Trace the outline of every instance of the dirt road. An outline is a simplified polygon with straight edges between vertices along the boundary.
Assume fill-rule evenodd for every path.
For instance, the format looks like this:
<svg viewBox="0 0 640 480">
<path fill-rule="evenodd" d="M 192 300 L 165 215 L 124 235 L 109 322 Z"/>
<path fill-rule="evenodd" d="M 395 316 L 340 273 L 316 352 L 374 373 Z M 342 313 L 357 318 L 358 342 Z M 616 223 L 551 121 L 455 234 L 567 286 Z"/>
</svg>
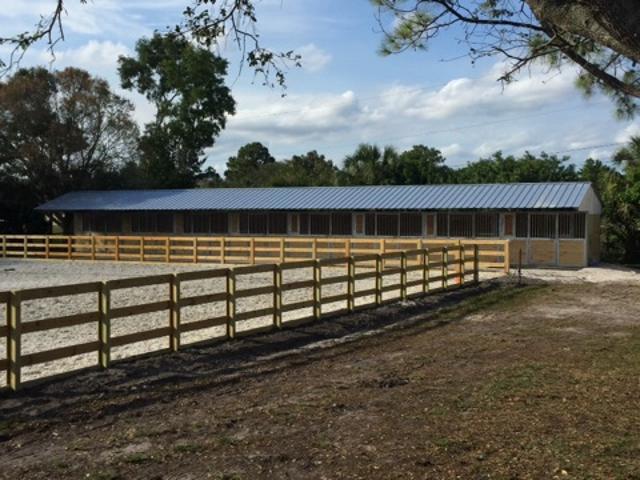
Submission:
<svg viewBox="0 0 640 480">
<path fill-rule="evenodd" d="M 275 334 L 119 364 L 107 372 L 89 372 L 12 395 L 0 395 L 0 478 L 49 479 L 65 478 L 118 479 L 253 479 L 532 478 L 639 478 L 640 472 L 640 287 L 621 284 L 539 284 L 518 288 L 496 282 L 427 299 L 403 308 L 395 306 Z"/>
</svg>

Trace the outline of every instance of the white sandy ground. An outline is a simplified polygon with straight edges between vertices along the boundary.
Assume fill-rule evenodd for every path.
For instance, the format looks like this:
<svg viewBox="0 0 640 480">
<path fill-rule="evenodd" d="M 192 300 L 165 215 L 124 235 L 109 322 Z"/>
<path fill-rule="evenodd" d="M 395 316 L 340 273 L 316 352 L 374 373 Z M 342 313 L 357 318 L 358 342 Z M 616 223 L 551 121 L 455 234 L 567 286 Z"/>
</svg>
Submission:
<svg viewBox="0 0 640 480">
<path fill-rule="evenodd" d="M 0 291 L 4 291 L 170 273 L 224 267 L 219 265 L 126 263 L 121 262 L 57 261 L 10 259 L 0 259 Z M 523 277 L 554 281 L 573 282 L 577 281 L 598 282 L 640 282 L 640 274 L 628 269 L 607 266 L 575 270 L 523 269 Z M 97 324 L 88 324 L 22 335 L 22 354 L 27 354 L 97 340 Z M 97 294 L 79 295 L 23 302 L 22 318 L 24 322 L 97 310 Z M 91 353 L 23 368 L 23 381 L 97 364 L 97 353 Z M 168 312 L 159 312 L 112 320 L 112 337 L 169 326 Z M 112 308 L 148 303 L 168 299 L 168 284 L 114 291 L 112 295 Z M 112 358 L 117 359 L 168 347 L 168 339 L 164 337 L 113 348 Z M 226 309 L 224 302 L 182 308 L 182 323 L 225 315 Z M 183 282 L 181 286 L 182 298 L 186 297 L 224 291 L 224 278 L 198 281 Z M 226 333 L 223 326 L 182 333 L 182 344 L 222 337 Z M 238 290 L 268 285 L 272 285 L 272 272 L 238 276 Z M 272 307 L 273 295 L 267 294 L 256 297 L 238 299 L 237 312 Z M 312 299 L 312 289 L 307 288 L 283 292 L 283 305 Z M 284 271 L 283 278 L 284 283 L 312 279 L 312 268 Z M 237 332 L 272 324 L 272 316 L 266 316 L 237 323 Z M 346 293 L 346 285 L 342 283 L 322 287 L 322 297 Z M 308 308 L 282 314 L 284 322 L 310 315 L 312 310 Z M 323 267 L 323 278 L 347 274 L 345 267 Z M 356 281 L 356 292 L 374 287 L 372 279 Z M 343 301 L 323 306 L 323 314 L 346 306 Z M 373 296 L 356 299 L 356 305 L 373 302 Z M 501 276 L 499 272 L 481 274 L 481 280 Z M 6 344 L 2 341 L 0 345 L 0 358 L 6 358 Z M 421 278 L 421 272 L 410 272 L 408 281 Z M 399 283 L 399 276 L 385 276 L 386 282 Z M 5 323 L 5 308 L 3 304 L 0 308 L 0 322 Z M 398 295 L 397 291 L 384 294 L 384 300 Z M 5 385 L 2 374 L 0 385 Z M 408 292 L 418 291 L 418 286 Z"/>
<path fill-rule="evenodd" d="M 0 259 L 0 291 L 5 291 L 134 277 L 224 267 L 220 265 L 118 263 L 114 262 L 54 261 L 11 259 Z M 85 294 L 22 302 L 22 323 L 48 318 L 94 311 L 98 308 L 97 293 Z M 97 340 L 97 323 L 25 334 L 21 337 L 23 355 Z M 169 291 L 168 284 L 112 291 L 111 308 L 149 303 L 168 299 Z M 97 353 L 91 353 L 23 368 L 23 381 L 97 364 Z M 164 311 L 112 320 L 112 337 L 169 326 L 169 313 Z M 167 337 L 112 348 L 112 358 L 117 359 L 169 347 Z M 223 316 L 227 312 L 224 302 L 182 308 L 182 323 Z M 224 278 L 182 282 L 181 292 L 182 298 L 224 291 Z M 263 273 L 237 276 L 237 290 L 273 285 L 273 273 Z M 237 313 L 273 306 L 273 294 L 237 299 Z M 182 344 L 218 338 L 226 335 L 224 326 L 182 333 Z M 282 301 L 284 305 L 312 299 L 312 288 L 305 288 L 283 292 Z M 312 268 L 283 271 L 283 283 L 312 279 Z M 272 316 L 265 316 L 237 323 L 237 332 L 272 324 Z M 323 297 L 346 293 L 346 284 L 342 283 L 322 286 Z M 311 315 L 312 308 L 283 313 L 283 322 Z M 322 267 L 322 278 L 345 275 L 346 267 Z M 346 307 L 345 301 L 323 305 L 323 314 Z M 356 292 L 374 287 L 373 279 L 356 281 Z M 356 305 L 373 302 L 373 295 L 356 299 Z M 399 283 L 399 275 L 391 275 L 384 278 L 387 283 Z M 3 340 L 0 344 L 0 358 L 6 358 L 6 345 Z M 421 278 L 421 272 L 410 272 L 408 281 Z M 5 323 L 5 305 L 0 305 L 0 322 Z M 388 299 L 399 294 L 395 291 L 383 294 L 383 299 Z M 418 291 L 418 287 L 412 287 L 408 293 Z M 0 378 L 0 385 L 4 385 L 4 378 Z"/>
</svg>

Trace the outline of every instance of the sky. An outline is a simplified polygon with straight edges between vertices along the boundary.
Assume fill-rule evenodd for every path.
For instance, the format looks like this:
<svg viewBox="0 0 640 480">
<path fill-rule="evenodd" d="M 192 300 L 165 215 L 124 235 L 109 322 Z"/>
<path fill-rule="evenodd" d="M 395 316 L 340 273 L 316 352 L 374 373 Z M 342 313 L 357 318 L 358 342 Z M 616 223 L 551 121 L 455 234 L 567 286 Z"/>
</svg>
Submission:
<svg viewBox="0 0 640 480">
<path fill-rule="evenodd" d="M 236 113 L 207 155 L 206 163 L 223 175 L 227 159 L 245 144 L 256 140 L 266 145 L 278 160 L 315 150 L 340 165 L 345 157 L 361 143 L 392 145 L 401 151 L 419 143 L 440 149 L 450 167 L 458 167 L 499 150 L 509 154 L 549 152 L 568 156 L 579 165 L 588 157 L 609 161 L 613 152 L 632 135 L 640 133 L 640 121 L 620 121 L 615 118 L 610 100 L 598 95 L 586 100 L 574 85 L 576 70 L 568 67 L 557 73 L 538 65 L 520 75 L 515 82 L 505 86 L 497 81 L 505 66 L 497 57 L 472 64 L 454 32 L 442 34 L 427 50 L 383 57 L 377 53 L 382 37 L 373 6 L 368 0 L 258 0 L 258 27 L 263 45 L 274 50 L 293 50 L 302 55 L 303 67 L 289 70 L 285 97 L 280 89 L 267 88 L 246 66 L 242 69 L 233 44 L 222 45 L 218 53 L 230 59 L 227 82 L 237 103 Z M 135 103 L 135 119 L 142 125 L 153 118 L 154 108 L 140 95 L 120 88 L 116 65 L 119 55 L 133 55 L 137 39 L 177 23 L 190 0 L 90 0 L 84 5 L 79 0 L 66 0 L 65 39 L 56 46 L 53 60 L 43 44 L 34 46 L 24 57 L 20 66 L 42 65 L 55 70 L 75 65 L 109 81 L 115 91 Z M 11 0 L 0 9 L 0 27 L 3 36 L 30 29 L 40 16 L 50 14 L 55 0 Z"/>
</svg>

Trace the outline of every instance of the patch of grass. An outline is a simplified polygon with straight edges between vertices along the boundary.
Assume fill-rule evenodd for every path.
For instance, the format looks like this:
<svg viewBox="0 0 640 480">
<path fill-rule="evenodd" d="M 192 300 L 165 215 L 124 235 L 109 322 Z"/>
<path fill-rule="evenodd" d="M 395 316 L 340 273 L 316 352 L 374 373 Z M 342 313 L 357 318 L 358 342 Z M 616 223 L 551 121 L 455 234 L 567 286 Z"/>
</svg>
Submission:
<svg viewBox="0 0 640 480">
<path fill-rule="evenodd" d="M 174 451 L 178 453 L 194 453 L 202 450 L 203 448 L 202 446 L 195 444 L 186 443 L 184 444 L 178 444 L 174 446 Z"/>
<path fill-rule="evenodd" d="M 626 437 L 616 439 L 612 442 L 605 446 L 601 454 L 606 457 L 627 458 L 638 458 L 640 455 L 640 438 L 636 436 L 624 436 Z"/>
<path fill-rule="evenodd" d="M 87 474 L 87 478 L 98 480 L 122 480 L 125 478 L 118 473 L 114 471 L 110 470 L 102 470 L 97 472 Z"/>
<path fill-rule="evenodd" d="M 152 456 L 148 454 L 144 453 L 135 453 L 127 456 L 122 460 L 126 463 L 133 464 L 142 464 L 151 462 L 154 460 Z"/>
<path fill-rule="evenodd" d="M 470 315 L 479 312 L 483 312 L 489 309 L 496 310 L 508 310 L 521 303 L 535 298 L 541 295 L 550 288 L 548 285 L 541 284 L 537 285 L 533 285 L 513 286 L 491 291 L 470 299 L 467 299 L 452 307 L 445 309 L 437 316 L 442 319 L 450 319 Z"/>
<path fill-rule="evenodd" d="M 495 399 L 524 394 L 541 384 L 541 378 L 543 369 L 541 365 L 530 364 L 528 365 L 517 366 L 504 371 L 500 372 L 495 380 L 488 385 L 486 393 L 488 396 Z"/>
</svg>

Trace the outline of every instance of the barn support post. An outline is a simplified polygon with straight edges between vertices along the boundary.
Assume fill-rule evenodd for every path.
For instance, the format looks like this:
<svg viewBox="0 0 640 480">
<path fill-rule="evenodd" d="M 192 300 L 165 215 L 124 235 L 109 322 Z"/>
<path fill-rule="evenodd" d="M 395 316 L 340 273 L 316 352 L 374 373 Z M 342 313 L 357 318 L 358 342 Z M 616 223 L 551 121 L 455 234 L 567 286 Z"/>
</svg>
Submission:
<svg viewBox="0 0 640 480">
<path fill-rule="evenodd" d="M 227 338 L 231 339 L 235 338 L 236 328 L 235 318 L 236 312 L 236 298 L 235 294 L 236 288 L 236 277 L 234 269 L 227 269 L 226 279 L 227 289 Z"/>
<path fill-rule="evenodd" d="M 375 287 L 375 302 L 377 306 L 381 305 L 382 301 L 382 258 L 380 254 L 377 254 L 375 262 L 376 266 Z"/>
<path fill-rule="evenodd" d="M 99 316 L 98 337 L 99 343 L 98 362 L 100 367 L 104 369 L 108 368 L 110 364 L 110 353 L 111 323 L 110 317 L 111 297 L 110 289 L 108 283 L 102 282 L 100 286 L 99 295 Z"/>
<path fill-rule="evenodd" d="M 321 317 L 321 304 L 322 300 L 321 285 L 322 279 L 321 264 L 319 259 L 315 259 L 313 267 L 313 301 L 314 305 L 313 310 L 313 315 L 315 320 L 319 320 Z"/>
<path fill-rule="evenodd" d="M 474 283 L 478 284 L 479 280 L 479 249 L 477 244 L 474 244 L 473 250 L 474 252 L 473 256 L 473 260 L 474 268 L 473 266 L 474 279 Z"/>
<path fill-rule="evenodd" d="M 172 274 L 169 285 L 170 293 L 170 349 L 176 353 L 180 347 L 180 335 L 181 313 L 180 303 L 181 295 L 181 286 L 180 279 L 176 274 Z"/>
<path fill-rule="evenodd" d="M 8 318 L 7 324 L 9 329 L 8 336 L 8 344 L 7 355 L 8 359 L 7 376 L 7 385 L 14 391 L 19 390 L 21 383 L 21 313 L 21 300 L 19 292 L 12 291 L 9 295 L 7 314 Z"/>
<path fill-rule="evenodd" d="M 278 329 L 282 327 L 282 270 L 279 264 L 274 264 L 273 277 L 274 290 L 273 297 L 273 306 L 274 310 L 273 317 L 273 323 L 274 327 Z"/>
</svg>

